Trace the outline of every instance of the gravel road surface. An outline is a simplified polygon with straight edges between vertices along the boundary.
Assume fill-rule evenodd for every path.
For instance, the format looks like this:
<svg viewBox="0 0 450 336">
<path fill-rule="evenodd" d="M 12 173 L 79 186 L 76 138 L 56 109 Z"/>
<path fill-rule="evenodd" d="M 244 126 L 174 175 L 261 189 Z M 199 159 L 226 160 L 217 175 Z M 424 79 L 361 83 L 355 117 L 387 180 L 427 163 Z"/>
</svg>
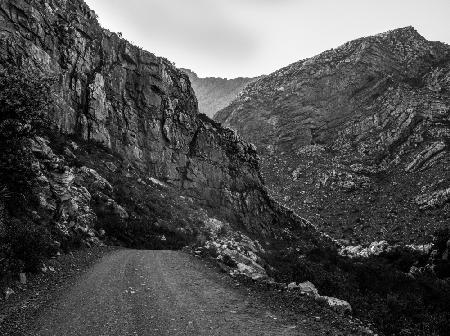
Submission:
<svg viewBox="0 0 450 336">
<path fill-rule="evenodd" d="M 286 322 L 240 290 L 234 288 L 231 282 L 199 260 L 190 255 L 175 251 L 150 251 L 120 250 L 105 256 L 86 273 L 74 286 L 51 305 L 39 314 L 34 327 L 36 335 L 73 336 L 92 336 L 103 335 L 107 336 L 218 335 L 262 335 L 313 335 L 307 331 Z"/>
</svg>

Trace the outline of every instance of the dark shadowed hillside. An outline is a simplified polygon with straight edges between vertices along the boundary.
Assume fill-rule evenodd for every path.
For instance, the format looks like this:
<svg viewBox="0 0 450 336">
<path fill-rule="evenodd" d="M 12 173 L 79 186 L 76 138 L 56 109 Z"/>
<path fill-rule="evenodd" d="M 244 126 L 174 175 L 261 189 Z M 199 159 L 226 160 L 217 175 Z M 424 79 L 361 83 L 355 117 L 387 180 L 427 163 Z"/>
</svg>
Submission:
<svg viewBox="0 0 450 336">
<path fill-rule="evenodd" d="M 436 229 L 447 226 L 450 221 L 450 154 L 450 47 L 442 43 L 426 41 L 412 26 L 353 41 L 309 59 L 299 61 L 247 86 L 241 96 L 216 115 L 216 120 L 236 130 L 243 138 L 254 143 L 263 155 L 263 172 L 272 194 L 279 200 L 307 217 L 333 236 L 357 243 L 383 239 L 404 242 L 426 242 Z"/>
<path fill-rule="evenodd" d="M 212 118 L 216 112 L 229 105 L 238 95 L 247 84 L 257 79 L 258 78 L 245 78 L 241 77 L 232 79 L 209 77 L 205 78 L 199 78 L 195 72 L 187 69 L 182 69 L 189 77 L 193 89 L 198 100 L 199 112 L 205 114 L 209 117 Z"/>
</svg>

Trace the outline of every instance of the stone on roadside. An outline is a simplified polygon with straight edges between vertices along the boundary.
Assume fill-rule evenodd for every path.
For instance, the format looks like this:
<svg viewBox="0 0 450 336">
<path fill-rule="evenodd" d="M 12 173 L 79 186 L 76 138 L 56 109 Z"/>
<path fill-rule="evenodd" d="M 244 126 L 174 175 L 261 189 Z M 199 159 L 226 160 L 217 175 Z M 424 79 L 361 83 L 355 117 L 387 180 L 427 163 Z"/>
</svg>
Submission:
<svg viewBox="0 0 450 336">
<path fill-rule="evenodd" d="M 299 288 L 299 286 L 295 283 L 297 282 L 292 282 L 288 284 L 287 287 L 290 291 L 291 290 Z"/>
<path fill-rule="evenodd" d="M 318 291 L 314 284 L 309 281 L 305 281 L 307 282 L 300 283 L 298 284 L 298 288 L 303 294 L 310 295 L 315 297 L 319 295 Z"/>
<path fill-rule="evenodd" d="M 26 284 L 27 282 L 26 274 L 24 273 L 20 273 L 19 276 L 21 285 L 22 284 Z"/>
<path fill-rule="evenodd" d="M 339 299 L 333 297 L 323 296 L 317 296 L 317 300 L 324 303 L 333 310 L 340 314 L 344 315 L 345 314 L 351 314 L 352 312 L 352 308 L 351 306 L 347 301 Z"/>
<path fill-rule="evenodd" d="M 4 291 L 4 294 L 5 300 L 8 300 L 11 295 L 15 294 L 14 290 L 12 290 L 12 289 L 8 287 L 8 289 L 7 287 Z"/>
</svg>

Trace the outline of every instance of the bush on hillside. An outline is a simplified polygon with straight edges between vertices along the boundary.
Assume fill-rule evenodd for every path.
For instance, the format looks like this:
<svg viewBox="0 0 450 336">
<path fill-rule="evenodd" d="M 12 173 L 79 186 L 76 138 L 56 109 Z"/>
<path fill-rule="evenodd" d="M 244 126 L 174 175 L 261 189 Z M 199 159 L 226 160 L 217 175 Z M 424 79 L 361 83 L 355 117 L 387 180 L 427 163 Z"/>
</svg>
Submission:
<svg viewBox="0 0 450 336">
<path fill-rule="evenodd" d="M 14 67 L 10 67 L 0 70 L 0 185 L 6 186 L 10 191 L 26 195 L 31 186 L 34 176 L 32 167 L 33 157 L 30 148 L 29 139 L 43 130 L 51 104 L 51 87 L 53 80 L 49 78 L 45 78 L 33 72 Z"/>
<path fill-rule="evenodd" d="M 9 272 L 26 271 L 35 271 L 39 266 L 40 260 L 49 254 L 53 245 L 50 232 L 47 228 L 31 220 L 30 212 L 32 205 L 30 197 L 35 177 L 33 166 L 35 159 L 32 152 L 30 139 L 41 132 L 46 124 L 47 116 L 51 106 L 51 87 L 53 80 L 16 66 L 4 64 L 0 64 L 0 184 L 1 188 L 0 201 L 5 207 L 8 214 L 3 220 L 0 245 L 0 270 L 3 275 Z"/>
<path fill-rule="evenodd" d="M 265 259 L 274 269 L 268 271 L 269 275 L 282 282 L 301 282 L 309 280 L 315 284 L 322 295 L 334 296 L 349 301 L 357 317 L 373 322 L 384 335 L 412 335 L 416 336 L 445 335 L 450 329 L 450 279 L 441 279 L 431 274 L 425 274 L 413 278 L 408 273 L 408 269 L 415 261 L 420 260 L 414 253 L 400 250 L 388 255 L 359 260 L 329 255 L 313 251 L 311 255 L 302 255 L 291 249 L 268 251 Z M 436 234 L 435 246 L 441 251 L 445 249 L 448 239 L 447 230 Z"/>
<path fill-rule="evenodd" d="M 34 272 L 38 270 L 40 265 L 41 260 L 50 256 L 56 252 L 56 246 L 48 229 L 44 225 L 40 225 L 24 218 L 19 219 L 13 218 L 5 223 L 4 236 L 5 241 L 0 246 L 0 269 L 4 275 L 9 272 L 19 273 L 17 272 Z"/>
</svg>

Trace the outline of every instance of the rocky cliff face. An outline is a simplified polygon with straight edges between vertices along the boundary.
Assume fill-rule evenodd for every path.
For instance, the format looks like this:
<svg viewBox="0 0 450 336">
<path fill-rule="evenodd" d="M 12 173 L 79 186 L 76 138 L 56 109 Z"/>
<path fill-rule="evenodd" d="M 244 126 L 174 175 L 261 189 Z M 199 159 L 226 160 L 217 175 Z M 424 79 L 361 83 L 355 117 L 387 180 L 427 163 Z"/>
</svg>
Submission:
<svg viewBox="0 0 450 336">
<path fill-rule="evenodd" d="M 72 140 L 58 146 L 53 137 L 33 140 L 33 150 L 37 158 L 35 168 L 41 177 L 36 186 L 36 194 L 41 206 L 55 219 L 63 232 L 76 224 L 87 233 L 95 224 L 96 216 L 114 215 L 122 221 L 136 219 L 148 220 L 137 206 L 148 209 L 147 194 L 159 194 L 158 188 L 165 189 L 158 202 L 168 197 L 167 206 L 173 209 L 177 202 L 191 214 L 202 207 L 211 215 L 227 221 L 234 227 L 259 236 L 272 236 L 279 226 L 302 227 L 313 236 L 314 229 L 280 207 L 269 198 L 261 180 L 255 148 L 237 137 L 235 133 L 199 115 L 195 96 L 188 77 L 165 59 L 135 47 L 115 34 L 100 28 L 95 15 L 82 0 L 11 1 L 0 1 L 0 57 L 3 66 L 31 68 L 56 79 L 53 111 L 50 118 L 58 134 Z M 103 151 L 90 151 L 93 143 Z M 120 182 L 121 191 L 112 181 Z M 195 218 L 190 219 L 195 227 Z M 155 226 L 165 226 L 159 222 Z"/>
<path fill-rule="evenodd" d="M 449 73 L 450 47 L 442 43 L 427 41 L 410 26 L 382 34 L 353 41 L 309 59 L 297 62 L 247 86 L 242 95 L 229 106 L 216 114 L 216 120 L 235 129 L 247 140 L 253 142 L 264 155 L 263 172 L 273 193 L 279 199 L 316 222 L 333 235 L 358 241 L 369 241 L 374 239 L 413 240 L 427 240 L 432 231 L 448 224 L 450 210 L 448 191 L 450 180 L 449 164 L 450 116 Z"/>
<path fill-rule="evenodd" d="M 199 78 L 195 72 L 187 69 L 182 69 L 189 77 L 193 89 L 198 100 L 199 112 L 205 114 L 212 119 L 215 113 L 229 105 L 245 87 L 249 83 L 258 79 L 259 78 L 247 78 L 241 77 L 233 79 L 219 78 L 210 77 L 204 78 Z"/>
</svg>

